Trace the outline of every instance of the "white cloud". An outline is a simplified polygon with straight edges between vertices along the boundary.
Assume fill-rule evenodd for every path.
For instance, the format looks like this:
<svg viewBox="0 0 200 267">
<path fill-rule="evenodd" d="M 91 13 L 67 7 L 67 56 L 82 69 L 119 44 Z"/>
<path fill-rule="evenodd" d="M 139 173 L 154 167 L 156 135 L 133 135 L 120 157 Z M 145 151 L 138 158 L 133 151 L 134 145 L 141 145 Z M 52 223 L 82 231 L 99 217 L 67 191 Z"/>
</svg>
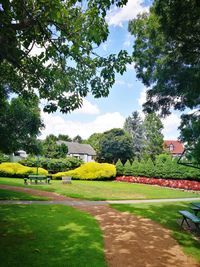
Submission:
<svg viewBox="0 0 200 267">
<path fill-rule="evenodd" d="M 163 124 L 164 128 L 162 132 L 164 136 L 165 139 L 177 139 L 179 135 L 178 126 L 179 128 L 180 122 L 180 116 L 174 113 L 173 113 L 165 118 L 161 119 L 161 120 Z M 147 90 L 145 87 L 141 92 L 139 97 L 138 100 L 138 104 L 140 108 L 139 111 L 140 116 L 144 119 L 145 116 L 142 110 L 142 105 L 145 103 L 146 99 L 146 94 Z"/>
<path fill-rule="evenodd" d="M 134 70 L 135 66 L 135 63 L 133 61 L 131 64 L 127 64 L 126 66 L 128 70 Z"/>
<path fill-rule="evenodd" d="M 110 113 L 106 113 L 102 115 L 97 116 L 93 121 L 87 122 L 74 121 L 66 120 L 62 117 L 58 115 L 48 114 L 43 112 L 41 113 L 43 121 L 46 126 L 46 128 L 42 131 L 42 135 L 39 138 L 44 139 L 47 135 L 52 134 L 56 135 L 61 134 L 67 134 L 71 137 L 73 137 L 77 135 L 79 135 L 83 138 L 88 138 L 91 134 L 96 133 L 101 133 L 105 131 L 109 130 L 113 128 L 122 128 L 124 123 L 125 119 L 119 112 Z"/>
<path fill-rule="evenodd" d="M 133 45 L 133 36 L 129 33 L 128 33 L 125 38 L 125 42 L 124 40 L 123 45 L 125 47 L 130 47 L 131 45 L 132 43 Z"/>
<path fill-rule="evenodd" d="M 133 83 L 128 83 L 122 80 L 116 80 L 115 83 L 116 85 L 125 86 L 129 88 L 132 88 L 133 87 Z"/>
<path fill-rule="evenodd" d="M 164 135 L 165 139 L 177 139 L 177 138 L 179 135 L 178 126 L 179 128 L 180 122 L 180 116 L 177 115 L 173 113 L 172 114 L 161 120 L 164 126 L 164 128 L 162 132 Z"/>
<path fill-rule="evenodd" d="M 90 102 L 86 99 L 83 99 L 83 103 L 82 107 L 78 109 L 73 112 L 75 114 L 83 114 L 96 115 L 100 113 L 100 111 L 98 107 Z"/>
<path fill-rule="evenodd" d="M 130 20 L 136 18 L 137 14 L 147 11 L 148 11 L 148 7 L 144 7 L 143 4 L 144 1 L 142 0 L 129 0 L 125 6 L 121 8 L 115 8 L 109 12 L 108 16 L 107 17 L 107 21 L 109 25 L 120 26 L 122 26 L 122 23 Z"/>
</svg>

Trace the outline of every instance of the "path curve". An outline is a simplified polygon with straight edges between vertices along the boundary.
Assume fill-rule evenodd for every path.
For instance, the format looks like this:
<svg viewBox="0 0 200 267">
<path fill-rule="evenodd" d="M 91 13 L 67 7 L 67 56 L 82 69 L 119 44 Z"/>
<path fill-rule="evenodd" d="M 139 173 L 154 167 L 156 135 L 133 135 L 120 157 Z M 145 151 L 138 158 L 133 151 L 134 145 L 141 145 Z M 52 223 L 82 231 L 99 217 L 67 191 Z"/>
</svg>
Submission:
<svg viewBox="0 0 200 267">
<path fill-rule="evenodd" d="M 96 218 L 102 230 L 104 241 L 105 257 L 109 267 L 186 267 L 200 267 L 200 264 L 190 257 L 185 255 L 176 241 L 172 238 L 169 230 L 165 229 L 158 224 L 148 219 L 135 216 L 126 212 L 120 212 L 110 207 L 106 204 L 100 205 L 87 205 L 87 201 L 82 201 L 82 205 L 78 204 L 81 201 L 59 195 L 55 193 L 20 187 L 8 186 L 0 185 L 0 188 L 5 189 L 22 192 L 24 192 L 39 196 L 45 196 L 51 198 L 52 200 L 67 201 L 73 201 L 73 206 L 82 211 L 87 212 Z"/>
</svg>

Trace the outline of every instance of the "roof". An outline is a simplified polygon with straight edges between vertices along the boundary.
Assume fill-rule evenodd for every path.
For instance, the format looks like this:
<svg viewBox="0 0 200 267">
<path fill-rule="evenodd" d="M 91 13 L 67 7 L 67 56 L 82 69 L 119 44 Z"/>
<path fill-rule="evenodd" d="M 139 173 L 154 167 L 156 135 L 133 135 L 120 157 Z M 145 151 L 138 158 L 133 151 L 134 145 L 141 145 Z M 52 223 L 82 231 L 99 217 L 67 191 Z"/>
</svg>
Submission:
<svg viewBox="0 0 200 267">
<path fill-rule="evenodd" d="M 69 142 L 60 140 L 58 141 L 57 142 L 58 146 L 59 145 L 63 143 L 64 144 L 68 147 L 68 154 L 85 154 L 93 156 L 97 155 L 96 154 L 95 150 L 93 149 L 91 145 L 87 144 L 82 144 L 75 142 Z"/>
<path fill-rule="evenodd" d="M 182 154 L 184 150 L 184 146 L 183 143 L 179 142 L 181 141 L 175 140 L 166 140 L 165 139 L 164 144 L 168 149 L 170 145 L 173 145 L 173 150 L 171 150 L 169 151 L 173 154 Z"/>
</svg>

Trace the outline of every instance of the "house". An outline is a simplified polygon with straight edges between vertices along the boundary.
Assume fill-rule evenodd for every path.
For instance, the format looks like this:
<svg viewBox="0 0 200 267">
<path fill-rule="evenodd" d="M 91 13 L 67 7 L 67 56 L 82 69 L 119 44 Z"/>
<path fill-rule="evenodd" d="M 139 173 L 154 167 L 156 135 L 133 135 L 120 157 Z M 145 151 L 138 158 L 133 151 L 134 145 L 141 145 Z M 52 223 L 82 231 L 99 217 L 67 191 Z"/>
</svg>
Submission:
<svg viewBox="0 0 200 267">
<path fill-rule="evenodd" d="M 64 144 L 68 147 L 68 151 L 67 155 L 70 156 L 76 157 L 81 159 L 85 162 L 89 162 L 94 161 L 96 154 L 95 150 L 88 144 L 81 144 L 76 142 L 72 142 L 62 141 L 61 140 L 57 141 L 57 144 L 60 145 L 63 143 Z"/>
<path fill-rule="evenodd" d="M 184 150 L 184 146 L 183 143 L 179 142 L 181 141 L 175 140 L 165 140 L 164 143 L 164 147 L 171 153 L 173 157 L 178 157 L 182 155 L 180 154 L 182 154 Z"/>
</svg>

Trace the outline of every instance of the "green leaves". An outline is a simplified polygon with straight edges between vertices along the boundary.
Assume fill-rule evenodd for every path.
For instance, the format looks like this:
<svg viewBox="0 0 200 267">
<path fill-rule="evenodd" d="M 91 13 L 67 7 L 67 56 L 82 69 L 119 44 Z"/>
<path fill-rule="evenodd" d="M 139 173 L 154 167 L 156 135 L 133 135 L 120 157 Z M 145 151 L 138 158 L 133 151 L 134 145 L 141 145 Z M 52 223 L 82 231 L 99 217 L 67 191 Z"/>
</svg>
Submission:
<svg viewBox="0 0 200 267">
<path fill-rule="evenodd" d="M 126 69 L 126 64 L 130 62 L 130 58 L 126 52 L 122 51 L 117 55 L 113 55 L 103 58 L 96 54 L 94 49 L 102 43 L 106 41 L 109 33 L 107 24 L 105 20 L 106 13 L 113 4 L 121 6 L 127 2 L 127 0 L 88 0 L 83 7 L 79 0 L 63 1 L 53 0 L 32 2 L 34 1 L 11 1 L 5 0 L 2 4 L 2 8 L 0 22 L 2 26 L 0 36 L 0 83 L 1 95 L 7 94 L 3 89 L 6 85 L 9 89 L 9 93 L 15 93 L 25 98 L 28 96 L 32 98 L 37 90 L 40 98 L 45 98 L 48 102 L 44 110 L 48 112 L 54 112 L 59 109 L 65 113 L 72 111 L 80 107 L 82 103 L 82 97 L 84 97 L 90 92 L 96 97 L 106 97 L 114 83 L 116 72 L 122 74 Z M 11 21 L 16 21 L 15 25 Z"/>
</svg>

